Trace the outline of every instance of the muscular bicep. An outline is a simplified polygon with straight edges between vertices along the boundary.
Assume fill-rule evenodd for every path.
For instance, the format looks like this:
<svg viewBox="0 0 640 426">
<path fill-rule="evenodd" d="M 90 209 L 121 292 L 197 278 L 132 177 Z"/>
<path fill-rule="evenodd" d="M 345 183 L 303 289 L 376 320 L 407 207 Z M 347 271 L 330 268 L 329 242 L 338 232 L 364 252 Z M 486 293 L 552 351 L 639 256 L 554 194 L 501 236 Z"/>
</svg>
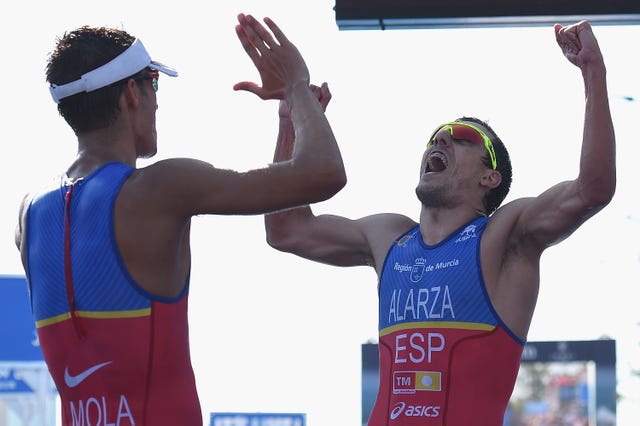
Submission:
<svg viewBox="0 0 640 426">
<path fill-rule="evenodd" d="M 388 249 L 394 239 L 401 233 L 411 228 L 415 223 L 402 215 L 384 214 L 373 215 L 356 220 L 330 214 L 314 215 L 309 207 L 305 207 L 276 213 L 265 216 L 268 243 L 276 249 L 294 254 L 311 260 L 336 266 L 371 266 L 379 270 Z"/>
<path fill-rule="evenodd" d="M 507 326 L 522 339 L 526 338 L 538 296 L 540 281 L 540 257 L 545 249 L 565 239 L 593 214 L 577 193 L 570 183 L 561 183 L 544 192 L 537 197 L 522 198 L 511 202 L 497 210 L 491 217 L 482 238 L 481 257 L 483 275 L 486 287 L 493 306 Z"/>
<path fill-rule="evenodd" d="M 153 204 L 159 204 L 165 209 L 187 216 L 202 214 L 243 215 L 260 214 L 321 201 L 332 196 L 340 185 L 339 179 L 332 176 L 301 176 L 299 169 L 286 162 L 279 163 L 274 166 L 241 172 L 229 169 L 218 168 L 206 162 L 190 159 L 172 159 L 159 162 L 146 168 L 139 170 L 135 179 L 140 183 L 140 187 Z"/>
<path fill-rule="evenodd" d="M 372 264 L 373 258 L 369 244 L 364 231 L 358 221 L 338 216 L 326 214 L 315 216 L 309 207 L 304 207 L 266 215 L 265 222 L 268 243 L 273 247 L 281 251 L 288 252 L 307 259 L 336 266 L 362 266 Z"/>
<path fill-rule="evenodd" d="M 581 195 L 575 182 L 570 181 L 560 183 L 545 191 L 538 196 L 522 198 L 511 202 L 502 207 L 491 216 L 491 231 L 486 239 L 491 242 L 492 250 L 505 252 L 509 257 L 516 256 L 527 258 L 532 262 L 538 262 L 539 257 L 545 249 L 560 242 L 568 237 L 587 220 L 605 206 L 591 204 Z"/>
<path fill-rule="evenodd" d="M 520 235 L 542 250 L 558 243 L 570 236 L 575 230 L 605 206 L 591 203 L 583 197 L 576 182 L 571 181 L 558 184 L 534 198 L 526 199 L 523 204 L 522 211 L 519 217 L 517 225 L 518 231 L 516 235 Z"/>
</svg>

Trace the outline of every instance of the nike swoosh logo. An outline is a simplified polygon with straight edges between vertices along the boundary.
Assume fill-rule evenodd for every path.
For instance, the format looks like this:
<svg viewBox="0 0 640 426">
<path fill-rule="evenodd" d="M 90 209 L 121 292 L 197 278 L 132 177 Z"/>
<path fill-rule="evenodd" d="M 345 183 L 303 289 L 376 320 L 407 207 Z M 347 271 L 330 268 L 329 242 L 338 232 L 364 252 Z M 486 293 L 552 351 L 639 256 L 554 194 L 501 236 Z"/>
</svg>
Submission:
<svg viewBox="0 0 640 426">
<path fill-rule="evenodd" d="M 95 365 L 77 375 L 73 376 L 69 374 L 68 368 L 65 367 L 64 379 L 67 386 L 73 388 L 77 386 L 86 379 L 92 374 L 101 368 L 107 365 L 112 363 L 112 361 L 108 361 L 100 364 Z"/>
</svg>

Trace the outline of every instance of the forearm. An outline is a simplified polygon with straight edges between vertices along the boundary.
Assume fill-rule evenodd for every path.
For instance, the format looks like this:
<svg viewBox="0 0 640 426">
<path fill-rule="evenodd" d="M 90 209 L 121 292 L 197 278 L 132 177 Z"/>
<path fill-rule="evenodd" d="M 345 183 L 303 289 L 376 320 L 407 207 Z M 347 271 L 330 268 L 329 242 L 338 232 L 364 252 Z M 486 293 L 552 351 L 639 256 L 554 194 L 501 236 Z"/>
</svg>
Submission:
<svg viewBox="0 0 640 426">
<path fill-rule="evenodd" d="M 292 158 L 295 163 L 304 163 L 304 169 L 309 173 L 311 169 L 313 175 L 329 177 L 342 182 L 342 187 L 346 181 L 346 176 L 342 159 L 335 137 L 321 105 L 316 97 L 308 86 L 299 85 L 294 87 L 287 100 L 290 109 L 291 121 L 293 128 L 293 137 L 295 141 L 292 148 Z"/>
<path fill-rule="evenodd" d="M 309 206 L 302 206 L 293 209 L 271 213 L 265 215 L 265 226 L 267 243 L 274 248 L 285 251 L 286 243 L 291 235 L 291 229 L 296 227 L 300 219 L 313 216 Z M 284 115 L 279 115 L 279 119 L 277 141 L 273 159 L 274 163 L 292 160 L 295 138 L 295 133 L 293 124 L 287 113 Z"/>
<path fill-rule="evenodd" d="M 288 116 L 280 116 L 276 146 L 273 159 L 274 163 L 286 161 L 291 159 L 293 154 L 293 149 L 295 138 L 293 123 L 291 121 Z"/>
<path fill-rule="evenodd" d="M 266 239 L 268 244 L 272 247 L 282 251 L 293 252 L 296 245 L 296 237 L 302 235 L 302 232 L 297 232 L 296 229 L 301 229 L 304 225 L 305 221 L 312 219 L 314 214 L 309 206 L 301 206 L 293 209 L 266 214 L 264 219 L 265 223 Z"/>
<path fill-rule="evenodd" d="M 585 66 L 582 72 L 585 85 L 585 115 L 583 141 L 580 164 L 580 171 L 581 193 L 585 196 L 589 203 L 595 206 L 608 204 L 615 191 L 616 181 L 616 159 L 615 134 L 609 106 L 606 78 L 606 69 L 603 63 Z"/>
</svg>

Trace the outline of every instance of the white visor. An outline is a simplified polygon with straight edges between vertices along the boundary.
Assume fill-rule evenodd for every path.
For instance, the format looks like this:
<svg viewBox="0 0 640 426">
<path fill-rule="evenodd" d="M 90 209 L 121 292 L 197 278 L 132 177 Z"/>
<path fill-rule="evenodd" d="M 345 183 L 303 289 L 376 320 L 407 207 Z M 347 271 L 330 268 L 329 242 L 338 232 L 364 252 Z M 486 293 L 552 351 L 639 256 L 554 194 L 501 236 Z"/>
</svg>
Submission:
<svg viewBox="0 0 640 426">
<path fill-rule="evenodd" d="M 122 53 L 109 62 L 93 70 L 82 75 L 80 79 L 66 84 L 60 85 L 51 84 L 50 88 L 50 92 L 54 101 L 58 104 L 61 99 L 83 92 L 90 92 L 104 87 L 124 79 L 137 73 L 147 67 L 160 71 L 169 76 L 175 77 L 179 74 L 176 70 L 157 62 L 153 61 L 140 40 L 136 39 L 133 44 Z"/>
</svg>

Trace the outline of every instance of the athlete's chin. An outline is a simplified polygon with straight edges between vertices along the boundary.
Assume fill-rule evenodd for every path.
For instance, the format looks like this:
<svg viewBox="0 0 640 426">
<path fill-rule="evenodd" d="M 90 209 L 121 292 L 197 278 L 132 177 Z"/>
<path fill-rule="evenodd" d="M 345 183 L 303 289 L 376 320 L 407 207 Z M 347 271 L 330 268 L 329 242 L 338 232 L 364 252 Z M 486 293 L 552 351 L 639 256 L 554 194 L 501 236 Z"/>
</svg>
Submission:
<svg viewBox="0 0 640 426">
<path fill-rule="evenodd" d="M 155 156 L 156 155 L 155 151 L 154 153 L 151 153 L 143 155 L 138 158 L 142 159 L 149 159 Z"/>
<path fill-rule="evenodd" d="M 140 156 L 140 158 L 150 158 L 156 155 L 157 153 L 157 135 L 154 130 L 153 135 L 153 136 L 143 151 Z"/>
<path fill-rule="evenodd" d="M 147 159 L 152 157 L 156 155 L 157 153 L 157 146 L 155 143 L 147 147 L 138 154 L 138 158 Z"/>
<path fill-rule="evenodd" d="M 421 203 L 423 207 L 430 208 L 447 208 L 451 204 L 450 200 L 447 196 L 446 188 L 442 187 L 427 186 L 420 184 L 416 188 L 415 192 L 417 197 Z"/>
</svg>

